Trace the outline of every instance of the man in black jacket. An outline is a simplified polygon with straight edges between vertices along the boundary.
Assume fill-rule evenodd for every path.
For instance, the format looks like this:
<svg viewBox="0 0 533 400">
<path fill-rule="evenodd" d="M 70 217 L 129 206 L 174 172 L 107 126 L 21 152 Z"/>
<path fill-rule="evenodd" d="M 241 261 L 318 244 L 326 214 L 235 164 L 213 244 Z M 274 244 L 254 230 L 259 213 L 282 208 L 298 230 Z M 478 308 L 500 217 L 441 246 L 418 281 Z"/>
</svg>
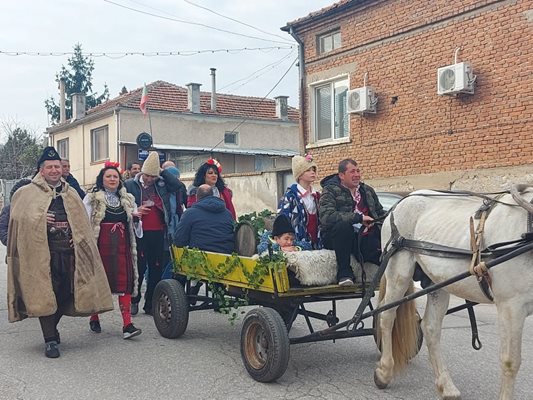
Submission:
<svg viewBox="0 0 533 400">
<path fill-rule="evenodd" d="M 133 194 L 141 216 L 143 236 L 137 240 L 138 295 L 132 299 L 131 314 L 135 315 L 138 311 L 138 307 L 141 297 L 141 288 L 146 270 L 148 270 L 147 285 L 145 296 L 144 310 L 146 314 L 152 315 L 152 298 L 155 287 L 160 280 L 165 264 L 164 250 L 169 246 L 167 231 L 171 217 L 170 194 L 176 192 L 183 184 L 169 171 L 160 169 L 158 152 L 150 152 L 142 167 L 141 172 L 133 178 L 126 181 L 124 185 L 129 193 Z"/>
<path fill-rule="evenodd" d="M 213 190 L 211 186 L 207 184 L 203 184 L 198 187 L 197 192 L 198 201 L 183 213 L 182 217 L 177 226 L 174 244 L 179 247 L 184 247 L 197 248 L 201 250 L 227 254 L 231 254 L 234 250 L 234 221 L 232 216 L 226 207 L 224 201 L 220 198 L 213 195 Z"/>
<path fill-rule="evenodd" d="M 367 261 L 379 265 L 381 252 L 380 230 L 372 224 L 374 219 L 383 216 L 385 212 L 373 188 L 361 182 L 361 171 L 354 159 L 344 159 L 339 164 L 337 173 L 324 178 L 321 182 L 323 189 L 319 203 L 320 227 L 324 245 L 328 249 L 335 250 L 338 268 L 337 277 L 339 285 L 353 285 L 355 277 L 350 265 L 350 255 L 354 254 L 360 263 Z"/>
<path fill-rule="evenodd" d="M 82 200 L 85 196 L 85 193 L 81 187 L 79 183 L 70 172 L 70 163 L 68 159 L 64 158 L 61 159 L 62 172 L 62 176 L 65 180 L 70 186 L 71 187 L 76 190 L 76 191 Z"/>
</svg>

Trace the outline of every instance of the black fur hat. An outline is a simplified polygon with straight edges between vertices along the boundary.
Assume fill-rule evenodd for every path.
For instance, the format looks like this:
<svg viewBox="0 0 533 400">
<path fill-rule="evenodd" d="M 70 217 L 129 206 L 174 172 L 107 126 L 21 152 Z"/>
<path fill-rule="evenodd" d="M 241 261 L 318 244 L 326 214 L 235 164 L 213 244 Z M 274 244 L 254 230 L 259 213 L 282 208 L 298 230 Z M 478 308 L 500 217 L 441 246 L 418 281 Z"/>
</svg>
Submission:
<svg viewBox="0 0 533 400">
<path fill-rule="evenodd" d="M 57 160 L 61 161 L 61 158 L 54 147 L 50 146 L 46 147 L 45 147 L 40 157 L 37 162 L 37 169 L 39 169 L 41 164 L 45 161 L 50 160 Z"/>
<path fill-rule="evenodd" d="M 289 220 L 285 215 L 281 214 L 274 220 L 273 227 L 272 236 L 278 236 L 278 237 L 286 233 L 290 233 L 294 234 L 295 232 Z"/>
</svg>

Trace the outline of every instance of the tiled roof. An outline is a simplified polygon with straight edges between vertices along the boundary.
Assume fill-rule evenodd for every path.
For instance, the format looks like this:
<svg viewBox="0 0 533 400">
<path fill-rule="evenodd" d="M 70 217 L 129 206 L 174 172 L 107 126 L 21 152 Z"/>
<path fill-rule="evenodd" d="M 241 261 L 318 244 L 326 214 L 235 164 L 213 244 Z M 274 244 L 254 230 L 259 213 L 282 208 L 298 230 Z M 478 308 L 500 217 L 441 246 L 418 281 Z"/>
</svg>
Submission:
<svg viewBox="0 0 533 400">
<path fill-rule="evenodd" d="M 280 121 L 276 116 L 275 100 L 253 97 L 232 95 L 217 93 L 216 106 L 216 111 L 211 111 L 211 92 L 200 92 L 200 114 L 218 116 L 270 120 Z M 148 100 L 147 104 L 148 110 L 168 112 L 188 113 L 187 89 L 164 81 L 157 81 L 147 85 L 148 95 Z M 139 88 L 119 96 L 89 110 L 87 116 L 108 110 L 118 106 L 125 108 L 139 109 L 139 106 L 143 88 Z M 289 106 L 288 111 L 289 121 L 297 122 L 299 118 L 299 111 L 295 108 Z"/>
<path fill-rule="evenodd" d="M 298 26 L 319 18 L 341 11 L 349 6 L 364 2 L 366 0 L 341 0 L 331 5 L 316 11 L 312 12 L 306 16 L 287 23 L 285 27 L 281 29 L 287 32 L 291 26 Z"/>
</svg>

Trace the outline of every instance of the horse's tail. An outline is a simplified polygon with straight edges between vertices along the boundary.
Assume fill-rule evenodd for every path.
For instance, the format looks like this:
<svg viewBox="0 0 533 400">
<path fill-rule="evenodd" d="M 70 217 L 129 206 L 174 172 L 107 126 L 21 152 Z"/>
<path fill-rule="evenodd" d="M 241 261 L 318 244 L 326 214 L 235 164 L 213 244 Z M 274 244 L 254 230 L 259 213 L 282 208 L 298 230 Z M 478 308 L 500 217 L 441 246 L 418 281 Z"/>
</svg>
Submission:
<svg viewBox="0 0 533 400">
<path fill-rule="evenodd" d="M 394 362 L 394 372 L 396 373 L 403 369 L 406 365 L 419 351 L 419 317 L 416 308 L 415 301 L 407 301 L 398 306 L 392 332 L 392 350 Z M 380 305 L 386 293 L 386 279 L 384 276 L 381 281 L 379 293 L 379 299 Z M 414 292 L 414 283 L 411 281 L 405 295 L 408 295 Z M 381 349 L 381 332 L 378 324 L 378 330 L 377 334 L 378 340 L 378 345 Z"/>
</svg>

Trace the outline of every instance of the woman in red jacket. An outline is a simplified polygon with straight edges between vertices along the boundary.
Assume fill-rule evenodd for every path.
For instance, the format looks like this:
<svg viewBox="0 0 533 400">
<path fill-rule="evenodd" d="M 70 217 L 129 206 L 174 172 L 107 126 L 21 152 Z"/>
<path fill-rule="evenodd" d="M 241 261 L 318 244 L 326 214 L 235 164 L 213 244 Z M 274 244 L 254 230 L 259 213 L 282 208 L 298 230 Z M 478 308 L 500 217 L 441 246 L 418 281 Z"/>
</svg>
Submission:
<svg viewBox="0 0 533 400">
<path fill-rule="evenodd" d="M 197 202 L 196 192 L 198 187 L 203 184 L 207 184 L 213 187 L 214 195 L 219 197 L 224 200 L 226 207 L 230 212 L 234 220 L 236 220 L 236 213 L 232 201 L 232 192 L 226 185 L 222 177 L 221 176 L 222 168 L 219 162 L 215 159 L 210 159 L 201 165 L 196 173 L 192 186 L 188 188 L 187 207 L 188 207 Z"/>
</svg>

